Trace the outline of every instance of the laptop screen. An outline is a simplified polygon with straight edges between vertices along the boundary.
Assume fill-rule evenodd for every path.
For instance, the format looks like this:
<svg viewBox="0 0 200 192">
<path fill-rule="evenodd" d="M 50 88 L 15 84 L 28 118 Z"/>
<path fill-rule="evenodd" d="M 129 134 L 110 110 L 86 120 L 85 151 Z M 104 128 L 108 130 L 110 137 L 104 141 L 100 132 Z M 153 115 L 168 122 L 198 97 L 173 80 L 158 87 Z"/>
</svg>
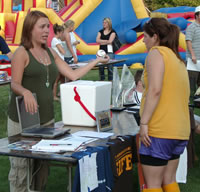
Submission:
<svg viewBox="0 0 200 192">
<path fill-rule="evenodd" d="M 39 111 L 36 113 L 35 114 L 31 114 L 27 112 L 26 111 L 23 97 L 22 96 L 18 96 L 17 98 L 16 96 L 17 108 L 18 112 L 19 122 L 21 125 L 22 129 L 32 128 L 35 127 L 39 127 L 40 125 Z M 35 96 L 37 95 L 33 94 L 35 98 L 37 97 Z"/>
</svg>

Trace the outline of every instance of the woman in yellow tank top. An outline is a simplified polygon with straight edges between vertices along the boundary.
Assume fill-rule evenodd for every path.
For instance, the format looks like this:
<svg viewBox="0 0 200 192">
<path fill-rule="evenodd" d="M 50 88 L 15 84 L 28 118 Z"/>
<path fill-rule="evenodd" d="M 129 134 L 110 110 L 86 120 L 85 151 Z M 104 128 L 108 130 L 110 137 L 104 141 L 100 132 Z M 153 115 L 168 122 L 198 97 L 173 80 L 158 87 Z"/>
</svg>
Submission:
<svg viewBox="0 0 200 192">
<path fill-rule="evenodd" d="M 144 24 L 144 42 L 149 52 L 146 60 L 144 72 L 144 80 L 145 88 L 142 99 L 140 113 L 141 118 L 140 127 L 140 132 L 141 146 L 139 152 L 145 180 L 146 188 L 142 191 L 147 192 L 180 192 L 179 187 L 176 181 L 176 171 L 180 156 L 186 147 L 190 132 L 189 111 L 188 105 L 189 99 L 189 83 L 187 71 L 185 65 L 178 52 L 179 29 L 176 25 L 170 24 L 165 18 L 152 18 Z"/>
</svg>

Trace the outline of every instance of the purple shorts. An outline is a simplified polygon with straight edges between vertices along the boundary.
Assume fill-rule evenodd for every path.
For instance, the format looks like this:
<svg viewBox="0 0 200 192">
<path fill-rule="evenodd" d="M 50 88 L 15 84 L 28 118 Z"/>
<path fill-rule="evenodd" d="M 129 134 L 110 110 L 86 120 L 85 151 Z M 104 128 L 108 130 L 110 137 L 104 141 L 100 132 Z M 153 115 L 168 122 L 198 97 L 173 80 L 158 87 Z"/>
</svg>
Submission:
<svg viewBox="0 0 200 192">
<path fill-rule="evenodd" d="M 165 160 L 169 160 L 175 155 L 181 155 L 184 151 L 185 147 L 187 146 L 188 140 L 184 140 L 168 139 L 158 138 L 152 137 L 150 136 L 151 141 L 151 145 L 148 147 L 146 147 L 141 141 L 141 145 L 139 150 L 139 154 L 141 155 L 145 155 L 161 159 Z"/>
</svg>

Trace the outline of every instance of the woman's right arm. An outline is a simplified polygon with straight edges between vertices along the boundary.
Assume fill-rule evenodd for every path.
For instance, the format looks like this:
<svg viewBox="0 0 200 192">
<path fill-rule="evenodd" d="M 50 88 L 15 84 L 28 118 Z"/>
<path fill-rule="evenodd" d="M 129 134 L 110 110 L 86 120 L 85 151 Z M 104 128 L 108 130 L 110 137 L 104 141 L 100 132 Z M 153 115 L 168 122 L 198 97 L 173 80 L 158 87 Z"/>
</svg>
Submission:
<svg viewBox="0 0 200 192">
<path fill-rule="evenodd" d="M 24 70 L 27 65 L 29 61 L 28 55 L 24 47 L 19 47 L 14 54 L 11 63 L 11 71 L 12 75 L 11 84 L 11 88 L 14 93 L 18 95 L 20 95 L 24 97 L 24 100 L 27 113 L 28 112 L 33 113 L 37 112 L 37 103 L 31 92 L 32 91 L 30 91 L 22 86 L 22 81 Z"/>
<path fill-rule="evenodd" d="M 197 61 L 196 56 L 194 51 L 192 47 L 192 42 L 190 40 L 186 40 L 186 44 L 188 49 L 190 53 L 192 58 L 191 58 L 194 64 L 195 63 L 196 65 Z"/>
<path fill-rule="evenodd" d="M 51 50 L 51 51 L 54 57 L 55 61 L 56 64 L 60 73 L 64 76 L 73 81 L 78 79 L 85 75 L 88 72 L 99 63 L 107 63 L 109 60 L 109 56 L 105 55 L 107 56 L 105 58 L 99 57 L 98 57 L 94 60 L 90 62 L 86 65 L 75 70 L 74 70 L 61 59 L 56 52 L 52 49 Z"/>
</svg>

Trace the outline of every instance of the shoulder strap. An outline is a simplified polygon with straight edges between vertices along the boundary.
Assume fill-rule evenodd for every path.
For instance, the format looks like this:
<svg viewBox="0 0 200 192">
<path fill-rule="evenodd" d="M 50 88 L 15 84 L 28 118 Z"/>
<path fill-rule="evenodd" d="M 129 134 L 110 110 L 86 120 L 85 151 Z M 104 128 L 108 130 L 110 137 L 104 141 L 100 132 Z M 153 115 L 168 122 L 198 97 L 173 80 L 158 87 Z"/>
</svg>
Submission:
<svg viewBox="0 0 200 192">
<path fill-rule="evenodd" d="M 54 57 L 50 49 L 48 48 L 46 48 L 48 55 L 50 56 L 51 62 L 54 61 Z"/>
</svg>

